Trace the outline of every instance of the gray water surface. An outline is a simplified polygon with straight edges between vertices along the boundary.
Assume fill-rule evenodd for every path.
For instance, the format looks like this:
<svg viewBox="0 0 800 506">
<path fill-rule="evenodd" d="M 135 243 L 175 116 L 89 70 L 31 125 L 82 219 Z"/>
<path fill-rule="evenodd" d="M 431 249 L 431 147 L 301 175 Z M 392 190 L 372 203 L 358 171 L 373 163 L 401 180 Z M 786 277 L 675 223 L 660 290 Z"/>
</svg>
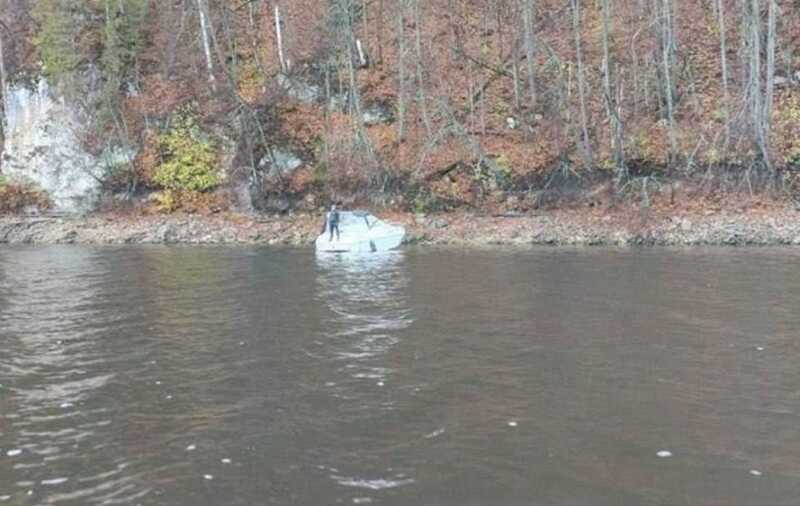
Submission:
<svg viewBox="0 0 800 506">
<path fill-rule="evenodd" d="M 116 248 L 38 247 L 0 249 L 0 504 L 285 505 L 374 504 L 378 505 L 747 506 L 798 505 L 800 488 L 800 253 L 791 249 L 655 250 L 406 251 L 354 260 L 341 257 L 317 258 L 307 251 L 236 248 L 144 247 Z"/>
</svg>

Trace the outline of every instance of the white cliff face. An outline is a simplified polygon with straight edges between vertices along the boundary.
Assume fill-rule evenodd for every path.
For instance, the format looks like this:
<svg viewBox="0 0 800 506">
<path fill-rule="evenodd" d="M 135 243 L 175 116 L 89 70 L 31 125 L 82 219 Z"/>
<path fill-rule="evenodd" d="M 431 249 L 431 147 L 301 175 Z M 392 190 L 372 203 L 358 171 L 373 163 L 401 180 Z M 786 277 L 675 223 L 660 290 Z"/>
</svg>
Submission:
<svg viewBox="0 0 800 506">
<path fill-rule="evenodd" d="M 61 99 L 55 96 L 45 81 L 41 80 L 35 90 L 21 86 L 11 87 L 8 93 L 5 127 L 6 136 L 4 150 L 2 154 L 2 174 L 9 179 L 32 182 L 48 193 L 56 210 L 68 212 L 84 212 L 92 209 L 98 199 L 105 165 L 100 157 L 93 156 L 82 147 L 78 133 L 87 127 L 86 122 L 81 120 L 78 113 Z"/>
</svg>

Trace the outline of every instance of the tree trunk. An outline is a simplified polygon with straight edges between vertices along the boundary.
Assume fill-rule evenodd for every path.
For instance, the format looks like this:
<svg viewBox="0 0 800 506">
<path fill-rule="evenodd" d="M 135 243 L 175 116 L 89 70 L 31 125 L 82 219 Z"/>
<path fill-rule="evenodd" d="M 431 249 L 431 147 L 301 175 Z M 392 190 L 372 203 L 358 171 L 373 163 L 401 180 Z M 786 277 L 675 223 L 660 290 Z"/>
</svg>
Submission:
<svg viewBox="0 0 800 506">
<path fill-rule="evenodd" d="M 427 97 L 425 89 L 425 83 L 423 67 L 423 59 L 421 37 L 421 25 L 420 0 L 414 0 L 415 34 L 416 64 L 418 87 L 418 100 L 422 116 L 423 122 L 425 126 L 428 137 L 432 136 L 432 128 L 429 116 L 427 102 Z"/>
<path fill-rule="evenodd" d="M 276 35 L 278 50 L 279 62 L 281 70 L 284 74 L 288 72 L 288 66 L 287 62 L 285 58 L 283 44 L 283 38 L 280 13 L 279 6 L 276 4 L 274 8 L 274 18 L 276 30 Z"/>
<path fill-rule="evenodd" d="M 610 9 L 609 0 L 602 0 L 602 41 L 603 57 L 602 64 L 604 101 L 608 118 L 611 119 L 612 100 L 611 83 L 611 69 L 609 45 L 610 19 Z"/>
<path fill-rule="evenodd" d="M 763 121 L 764 141 L 767 152 L 769 152 L 769 140 L 771 125 L 771 119 L 773 107 L 774 93 L 775 61 L 776 39 L 777 35 L 776 30 L 777 4 L 776 0 L 769 0 L 768 21 L 767 44 L 766 80 L 765 93 L 765 98 L 763 116 Z M 768 158 L 767 165 L 770 165 Z"/>
<path fill-rule="evenodd" d="M 378 52 L 378 63 L 382 65 L 383 63 L 383 41 L 384 19 L 384 0 L 378 0 L 378 30 L 377 34 Z"/>
<path fill-rule="evenodd" d="M 534 37 L 533 14 L 533 0 L 522 0 L 525 47 L 525 53 L 526 57 L 528 85 L 531 104 L 532 108 L 536 106 L 537 98 L 534 59 Z"/>
<path fill-rule="evenodd" d="M 3 39 L 5 31 L 5 25 L 0 24 L 0 132 L 2 132 L 3 121 L 7 110 L 7 103 L 8 99 L 7 95 L 8 89 L 8 78 L 5 65 L 5 52 L 4 50 Z"/>
<path fill-rule="evenodd" d="M 355 122 L 360 125 L 362 120 L 361 105 L 355 66 L 353 63 L 354 58 L 353 49 L 353 44 L 348 43 L 347 60 L 347 65 L 350 93 L 350 112 L 353 117 Z"/>
<path fill-rule="evenodd" d="M 354 123 L 355 132 L 355 139 L 360 147 L 364 149 L 371 164 L 373 170 L 378 168 L 378 159 L 369 136 L 364 127 L 359 88 L 357 80 L 356 69 L 354 63 L 354 52 L 356 39 L 354 29 L 353 8 L 347 8 L 347 29 L 346 44 L 347 50 L 346 55 L 350 94 L 350 113 Z"/>
<path fill-rule="evenodd" d="M 361 37 L 367 45 L 369 42 L 369 27 L 368 4 L 367 0 L 362 0 L 361 11 L 361 17 L 363 29 L 363 32 Z"/>
<path fill-rule="evenodd" d="M 239 66 L 237 44 L 237 40 L 234 34 L 234 31 L 231 26 L 229 11 L 227 7 L 223 5 L 221 8 L 221 20 L 228 52 L 228 59 L 231 63 L 230 70 L 237 82 L 239 78 Z"/>
<path fill-rule="evenodd" d="M 397 24 L 398 56 L 398 110 L 397 133 L 397 139 L 398 143 L 403 143 L 405 132 L 406 98 L 406 68 L 405 64 L 406 58 L 406 35 L 405 26 L 406 0 L 401 0 L 398 4 L 398 8 L 400 12 L 396 14 Z"/>
<path fill-rule="evenodd" d="M 361 39 L 356 38 L 356 45 L 359 61 L 359 67 L 365 68 L 369 66 L 369 61 L 368 56 L 366 52 L 363 47 Z"/>
<path fill-rule="evenodd" d="M 168 7 L 163 8 L 170 13 L 167 18 L 159 28 L 167 32 L 168 36 L 166 42 L 163 74 L 169 79 L 172 75 L 174 70 L 177 53 L 177 48 L 181 38 L 186 28 L 187 8 L 182 4 L 176 6 L 170 3 Z M 179 10 L 180 16 L 179 21 L 175 22 L 176 10 Z M 164 28 L 168 23 L 170 27 L 169 31 Z M 177 24 L 177 28 L 173 25 Z"/>
<path fill-rule="evenodd" d="M 519 62 L 520 58 L 519 51 L 519 44 L 517 44 L 516 36 L 512 32 L 512 66 L 511 66 L 513 86 L 515 115 L 521 108 L 521 98 L 519 70 Z"/>
<path fill-rule="evenodd" d="M 581 115 L 582 148 L 587 168 L 593 167 L 593 158 L 588 129 L 588 118 L 586 104 L 585 76 L 584 74 L 581 32 L 581 0 L 570 0 L 573 12 L 573 27 L 575 40 L 577 71 L 577 80 L 579 96 L 580 115 Z"/>
<path fill-rule="evenodd" d="M 216 83 L 214 73 L 214 68 L 209 39 L 208 18 L 208 12 L 204 0 L 196 0 L 199 14 L 203 46 L 206 62 L 209 82 L 213 90 L 216 91 Z"/>
<path fill-rule="evenodd" d="M 255 4 L 256 3 L 252 2 L 248 5 L 248 16 L 251 44 L 251 49 L 253 53 L 253 58 L 262 78 L 266 79 L 267 72 L 261 58 L 260 51 L 260 42 L 258 24 L 256 19 Z M 262 93 L 266 92 L 266 87 L 262 85 Z"/>
<path fill-rule="evenodd" d="M 721 76 L 721 84 L 723 99 L 724 130 L 725 134 L 723 152 L 726 151 L 730 141 L 730 96 L 728 86 L 727 53 L 727 47 L 725 21 L 724 0 L 716 0 L 716 7 L 718 22 L 718 27 L 720 34 L 720 54 Z"/>
<path fill-rule="evenodd" d="M 750 87 L 750 103 L 751 117 L 756 145 L 764 162 L 768 163 L 768 158 L 765 133 L 763 127 L 763 114 L 761 80 L 762 65 L 761 60 L 761 12 L 760 0 L 751 0 L 750 5 L 750 73 L 749 77 Z"/>
<path fill-rule="evenodd" d="M 605 100 L 606 113 L 611 129 L 611 147 L 616 173 L 616 178 L 618 189 L 627 177 L 627 173 L 622 145 L 622 129 L 618 99 L 611 87 L 613 69 L 611 65 L 609 43 L 610 29 L 610 0 L 602 0 L 602 15 L 603 19 L 602 32 L 603 60 L 603 85 Z"/>
<path fill-rule="evenodd" d="M 667 110 L 669 151 L 669 163 L 671 163 L 677 153 L 677 143 L 675 133 L 674 106 L 674 94 L 672 74 L 672 70 L 673 50 L 675 45 L 673 33 L 672 18 L 672 0 L 662 0 L 662 61 L 664 76 L 664 81 L 665 97 Z"/>
</svg>

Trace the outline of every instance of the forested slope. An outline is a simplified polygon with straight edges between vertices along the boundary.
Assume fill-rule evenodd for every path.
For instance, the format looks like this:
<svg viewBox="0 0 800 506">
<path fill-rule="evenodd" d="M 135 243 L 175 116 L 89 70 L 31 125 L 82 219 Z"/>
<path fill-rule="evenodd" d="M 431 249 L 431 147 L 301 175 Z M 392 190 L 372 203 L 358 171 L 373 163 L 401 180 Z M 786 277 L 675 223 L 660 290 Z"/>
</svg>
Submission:
<svg viewBox="0 0 800 506">
<path fill-rule="evenodd" d="M 121 148 L 132 155 L 108 164 L 102 177 L 104 194 L 166 211 L 251 206 L 262 209 L 313 208 L 332 200 L 426 211 L 464 205 L 523 209 L 555 202 L 569 189 L 601 186 L 613 197 L 654 193 L 676 177 L 691 181 L 699 188 L 758 191 L 793 197 L 800 168 L 800 4 L 795 0 L 427 0 L 0 0 L 0 57 L 4 99 L 15 89 L 44 81 L 87 119 L 78 138 L 90 154 Z"/>
</svg>

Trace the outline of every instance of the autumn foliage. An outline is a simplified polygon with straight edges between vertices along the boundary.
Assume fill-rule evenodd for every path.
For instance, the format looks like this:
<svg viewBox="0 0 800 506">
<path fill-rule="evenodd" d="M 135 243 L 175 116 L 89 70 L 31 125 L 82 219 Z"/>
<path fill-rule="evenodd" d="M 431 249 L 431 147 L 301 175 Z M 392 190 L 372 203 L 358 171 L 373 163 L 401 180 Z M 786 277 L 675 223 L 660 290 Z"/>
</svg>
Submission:
<svg viewBox="0 0 800 506">
<path fill-rule="evenodd" d="M 299 202 L 329 200 L 391 202 L 409 209 L 505 202 L 511 197 L 540 196 L 562 183 L 609 181 L 623 195 L 638 177 L 704 179 L 713 171 L 761 176 L 764 181 L 793 183 L 800 161 L 800 5 L 789 1 L 569 0 L 395 0 L 323 0 L 142 2 L 0 0 L 0 19 L 15 24 L 21 35 L 4 57 L 11 75 L 43 73 L 48 75 L 78 73 L 96 64 L 102 73 L 105 101 L 96 105 L 98 131 L 138 150 L 132 169 L 139 191 L 161 191 L 165 209 L 176 207 L 175 192 L 207 193 L 219 186 L 246 187 L 266 195 L 285 194 Z M 289 149 L 303 160 L 302 166 L 285 174 L 270 165 L 275 148 Z M 366 122 L 364 112 L 379 106 L 388 111 L 386 120 Z M 302 97 L 287 86 L 287 78 L 311 91 Z M 180 111 L 195 110 L 190 128 Z"/>
</svg>

